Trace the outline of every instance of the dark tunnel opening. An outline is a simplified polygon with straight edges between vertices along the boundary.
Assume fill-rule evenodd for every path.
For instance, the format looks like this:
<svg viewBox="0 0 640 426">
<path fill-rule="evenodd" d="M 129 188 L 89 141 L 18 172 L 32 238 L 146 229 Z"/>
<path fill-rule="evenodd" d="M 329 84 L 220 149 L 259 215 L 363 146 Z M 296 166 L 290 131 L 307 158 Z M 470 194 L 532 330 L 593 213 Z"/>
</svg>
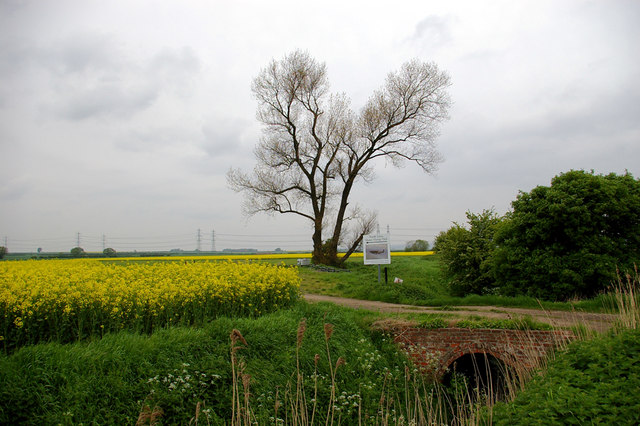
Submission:
<svg viewBox="0 0 640 426">
<path fill-rule="evenodd" d="M 513 372 L 508 365 L 493 355 L 485 353 L 470 353 L 462 356 L 454 361 L 442 378 L 442 383 L 448 387 L 462 387 L 466 388 L 466 393 L 472 400 L 476 400 L 479 396 L 485 398 L 487 397 L 494 401 L 503 401 L 506 399 L 509 379 L 513 377 Z"/>
</svg>

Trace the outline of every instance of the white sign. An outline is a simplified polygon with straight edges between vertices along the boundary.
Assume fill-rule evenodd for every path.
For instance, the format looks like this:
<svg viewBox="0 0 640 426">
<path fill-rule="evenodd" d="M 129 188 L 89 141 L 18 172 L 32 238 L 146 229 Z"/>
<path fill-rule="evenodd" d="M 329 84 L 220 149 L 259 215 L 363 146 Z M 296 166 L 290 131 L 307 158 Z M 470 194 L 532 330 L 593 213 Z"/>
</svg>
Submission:
<svg viewBox="0 0 640 426">
<path fill-rule="evenodd" d="M 370 235 L 368 236 L 364 236 L 363 241 L 363 250 L 364 264 L 367 265 L 391 264 L 389 237 L 388 235 Z"/>
</svg>

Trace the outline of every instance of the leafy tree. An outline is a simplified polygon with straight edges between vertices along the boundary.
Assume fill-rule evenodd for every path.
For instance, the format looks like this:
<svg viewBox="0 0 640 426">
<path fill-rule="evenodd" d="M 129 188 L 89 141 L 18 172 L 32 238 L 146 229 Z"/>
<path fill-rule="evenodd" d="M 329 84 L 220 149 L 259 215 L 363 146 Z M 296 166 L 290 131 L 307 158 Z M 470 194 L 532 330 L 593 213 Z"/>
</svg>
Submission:
<svg viewBox="0 0 640 426">
<path fill-rule="evenodd" d="M 470 293 L 483 294 L 492 292 L 495 287 L 491 266 L 491 257 L 495 248 L 495 232 L 505 219 L 497 215 L 495 210 L 484 210 L 481 214 L 466 213 L 468 228 L 456 223 L 446 231 L 441 232 L 436 238 L 434 248 L 440 256 L 445 274 L 450 280 L 450 286 L 452 294 L 458 296 L 463 296 Z"/>
<path fill-rule="evenodd" d="M 564 300 L 575 296 L 590 297 L 605 290 L 615 277 L 617 267 L 621 269 L 631 268 L 640 258 L 640 182 L 629 173 L 602 175 L 580 171 L 571 171 L 555 177 L 549 187 L 539 186 L 528 193 L 522 191 L 512 204 L 513 212 L 510 220 L 497 235 L 498 248 L 494 257 L 494 273 L 502 293 L 508 295 L 523 294 L 546 299 Z"/>
<path fill-rule="evenodd" d="M 85 252 L 83 248 L 79 247 L 75 247 L 70 250 L 70 252 L 71 256 L 75 258 L 84 257 L 86 253 Z"/>
<path fill-rule="evenodd" d="M 3 259 L 6 254 L 8 253 L 8 249 L 6 247 L 2 246 L 0 246 L 0 259 Z"/>
<path fill-rule="evenodd" d="M 104 255 L 108 257 L 115 257 L 117 254 L 116 250 L 112 248 L 105 248 L 103 251 L 103 255 Z"/>
<path fill-rule="evenodd" d="M 429 250 L 429 244 L 428 242 L 424 240 L 419 239 L 417 240 L 408 242 L 405 247 L 405 251 L 410 252 L 422 251 L 426 251 Z"/>
<path fill-rule="evenodd" d="M 257 118 L 263 123 L 263 138 L 254 150 L 258 162 L 251 175 L 231 168 L 226 177 L 232 189 L 246 193 L 244 212 L 250 216 L 261 212 L 291 214 L 306 218 L 312 225 L 313 259 L 315 263 L 341 265 L 360 244 L 364 235 L 372 231 L 376 221 L 375 215 L 349 203 L 352 192 L 359 181 L 370 182 L 374 176 L 374 164 L 377 159 L 386 159 L 396 167 L 407 161 L 416 163 L 427 173 L 433 172 L 441 158 L 434 145 L 440 122 L 447 118 L 450 102 L 447 90 L 450 85 L 450 78 L 434 64 L 416 60 L 405 63 L 399 71 L 389 74 L 385 85 L 374 93 L 358 114 L 351 110 L 349 99 L 343 94 L 330 94 L 326 66 L 300 51 L 296 51 L 277 61 L 272 61 L 253 81 L 252 90 L 258 101 Z M 337 249 L 339 244 L 347 247 L 346 255 L 338 259 Z"/>
</svg>

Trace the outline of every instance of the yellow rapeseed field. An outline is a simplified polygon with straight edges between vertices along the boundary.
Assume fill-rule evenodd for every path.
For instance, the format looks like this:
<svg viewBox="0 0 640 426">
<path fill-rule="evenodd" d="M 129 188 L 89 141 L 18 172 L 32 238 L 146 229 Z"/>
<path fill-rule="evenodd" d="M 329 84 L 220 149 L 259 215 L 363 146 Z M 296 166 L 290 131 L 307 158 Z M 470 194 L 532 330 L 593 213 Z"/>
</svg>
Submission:
<svg viewBox="0 0 640 426">
<path fill-rule="evenodd" d="M 298 298 L 300 279 L 295 268 L 255 262 L 247 263 L 236 263 L 229 261 L 192 261 L 188 259 L 152 262 L 107 261 L 79 259 L 75 260 L 35 260 L 16 262 L 0 262 L 0 343 L 5 349 L 45 340 L 70 341 L 122 329 L 143 332 L 173 324 L 195 324 L 223 315 L 256 315 L 288 305 Z"/>
</svg>

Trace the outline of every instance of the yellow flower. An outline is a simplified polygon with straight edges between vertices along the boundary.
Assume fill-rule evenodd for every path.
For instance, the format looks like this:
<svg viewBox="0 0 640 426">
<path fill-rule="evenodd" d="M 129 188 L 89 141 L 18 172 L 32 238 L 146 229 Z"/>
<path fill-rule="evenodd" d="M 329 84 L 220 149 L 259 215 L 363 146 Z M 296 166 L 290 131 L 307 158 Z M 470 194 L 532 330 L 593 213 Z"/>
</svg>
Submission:
<svg viewBox="0 0 640 426">
<path fill-rule="evenodd" d="M 4 321 L 0 315 L 0 326 L 6 329 L 21 328 L 35 321 L 47 321 L 53 333 L 75 327 L 72 332 L 82 335 L 97 333 L 105 327 L 109 329 L 128 327 L 150 330 L 169 322 L 198 321 L 229 313 L 252 314 L 274 310 L 298 297 L 300 281 L 296 268 L 257 262 L 243 263 L 198 258 L 186 263 L 182 260 L 102 262 L 94 259 L 0 262 L 0 309 L 5 311 Z M 74 324 L 67 323 L 73 314 Z M 82 327 L 95 327 L 96 329 L 79 329 Z M 5 335 L 5 340 L 12 338 Z"/>
</svg>

